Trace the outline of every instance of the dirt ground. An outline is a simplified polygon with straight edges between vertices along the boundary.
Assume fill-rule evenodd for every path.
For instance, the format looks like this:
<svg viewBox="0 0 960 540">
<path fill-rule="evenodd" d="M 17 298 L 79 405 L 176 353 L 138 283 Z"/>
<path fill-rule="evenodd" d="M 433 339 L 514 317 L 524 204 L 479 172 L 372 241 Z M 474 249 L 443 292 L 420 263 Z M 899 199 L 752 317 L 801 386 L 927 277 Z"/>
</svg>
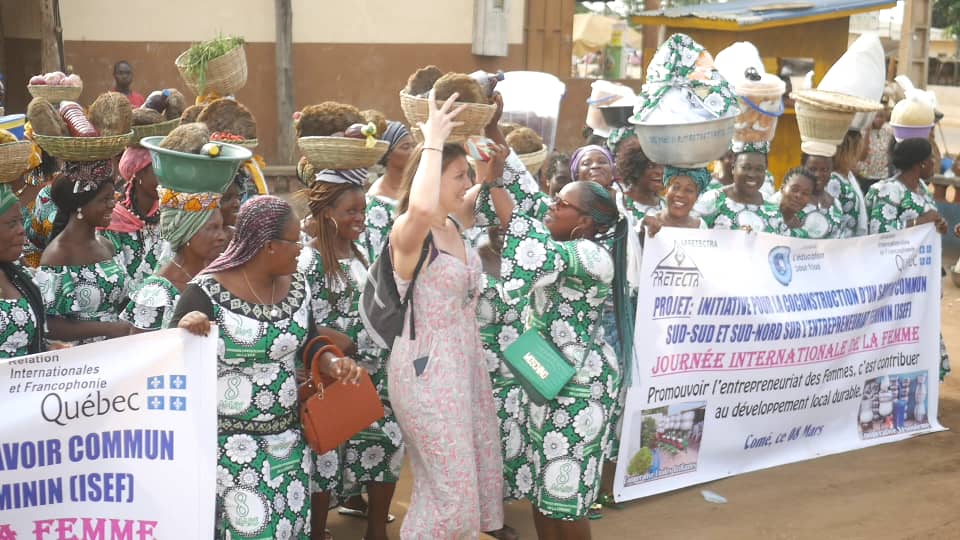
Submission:
<svg viewBox="0 0 960 540">
<path fill-rule="evenodd" d="M 777 540 L 823 539 L 960 539 L 960 513 L 955 509 L 960 495 L 960 436 L 954 431 L 947 431 L 896 443 L 758 471 L 627 503 L 622 510 L 606 510 L 602 519 L 591 522 L 594 539 L 694 539 L 731 540 L 752 539 Z M 955 322 L 960 311 L 960 291 L 947 277 L 941 306 L 943 335 L 953 358 L 960 359 L 960 325 Z M 960 151 L 960 88 L 934 87 L 944 114 L 946 148 L 955 153 Z M 960 427 L 960 360 L 954 361 L 955 373 L 940 386 L 939 419 L 948 428 Z M 506 520 L 525 539 L 536 539 L 529 503 L 516 502 L 506 507 Z M 354 540 L 363 537 L 364 521 L 342 517 L 331 511 L 328 525 L 337 540 Z M 405 467 L 391 511 L 399 518 L 388 530 L 392 537 L 399 538 L 399 527 L 409 500 L 411 481 L 409 467 Z M 705 502 L 699 491 L 706 488 L 727 497 L 728 503 L 721 505 Z M 953 266 L 960 252 L 944 253 L 944 267 Z"/>
</svg>

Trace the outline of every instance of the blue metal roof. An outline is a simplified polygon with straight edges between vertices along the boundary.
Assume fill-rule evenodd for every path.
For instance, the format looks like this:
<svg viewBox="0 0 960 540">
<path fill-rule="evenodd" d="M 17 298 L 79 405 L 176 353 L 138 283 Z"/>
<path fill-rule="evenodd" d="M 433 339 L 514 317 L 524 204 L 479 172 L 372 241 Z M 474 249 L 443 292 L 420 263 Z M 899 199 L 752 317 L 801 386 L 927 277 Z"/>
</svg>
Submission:
<svg viewBox="0 0 960 540">
<path fill-rule="evenodd" d="M 746 26 L 813 17 L 822 18 L 829 18 L 829 14 L 836 13 L 862 12 L 889 8 L 896 6 L 896 0 L 788 0 L 784 1 L 770 0 L 736 0 L 728 2 L 675 7 L 666 9 L 643 11 L 634 15 L 640 17 L 665 17 L 675 19 L 688 18 L 734 22 L 741 26 Z"/>
</svg>

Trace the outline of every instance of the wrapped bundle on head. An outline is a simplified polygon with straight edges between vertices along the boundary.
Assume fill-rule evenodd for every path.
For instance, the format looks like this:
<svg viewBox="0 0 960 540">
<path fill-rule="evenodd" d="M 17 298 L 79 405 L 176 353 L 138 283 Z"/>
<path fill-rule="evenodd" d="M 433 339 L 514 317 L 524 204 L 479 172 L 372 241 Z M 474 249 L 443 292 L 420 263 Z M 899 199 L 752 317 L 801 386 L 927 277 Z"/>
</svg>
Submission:
<svg viewBox="0 0 960 540">
<path fill-rule="evenodd" d="M 536 132 L 529 128 L 521 126 L 513 130 L 506 138 L 507 144 L 518 154 L 526 154 L 540 151 L 543 147 L 543 140 Z"/>
<path fill-rule="evenodd" d="M 419 69 L 409 77 L 407 84 L 402 92 L 415 96 L 426 97 L 433 88 L 435 83 L 443 76 L 443 72 L 435 65 L 430 65 L 423 68 Z"/>
<path fill-rule="evenodd" d="M 90 120 L 102 136 L 121 135 L 131 131 L 133 115 L 129 100 L 124 95 L 117 92 L 107 92 L 100 95 L 89 107 L 89 116 Z"/>
<path fill-rule="evenodd" d="M 31 125 L 34 133 L 41 135 L 62 137 L 63 136 L 69 136 L 69 131 L 67 125 L 60 115 L 58 110 L 46 99 L 37 97 L 31 100 L 27 108 L 27 118 Z"/>
<path fill-rule="evenodd" d="M 250 111 L 244 106 L 235 100 L 227 98 L 212 101 L 199 115 L 197 121 L 206 124 L 211 132 L 224 132 L 239 136 L 245 139 L 256 139 L 256 120 Z"/>
<path fill-rule="evenodd" d="M 376 138 L 381 139 L 386 132 L 388 127 L 388 122 L 385 116 L 381 111 L 373 109 L 369 109 L 367 110 L 361 111 L 361 115 L 363 116 L 365 123 L 373 123 L 376 127 Z"/>
<path fill-rule="evenodd" d="M 359 110 L 355 106 L 329 101 L 316 105 L 311 105 L 304 108 L 296 124 L 296 137 L 321 136 L 339 136 L 354 124 L 364 124 L 364 119 Z"/>
<path fill-rule="evenodd" d="M 464 103 L 473 103 L 488 104 L 489 102 L 478 82 L 467 74 L 457 73 L 452 72 L 444 75 L 437 80 L 433 87 L 436 94 L 436 99 L 438 103 L 445 101 L 451 97 L 454 93 L 458 93 L 457 102 Z"/>
<path fill-rule="evenodd" d="M 197 121 L 200 115 L 205 109 L 206 105 L 202 104 L 196 104 L 188 107 L 184 110 L 180 118 L 180 125 L 185 124 L 192 123 Z"/>
<path fill-rule="evenodd" d="M 162 148 L 186 153 L 199 154 L 204 145 L 209 141 L 211 133 L 207 125 L 199 122 L 180 125 L 168 134 L 159 145 Z"/>
</svg>

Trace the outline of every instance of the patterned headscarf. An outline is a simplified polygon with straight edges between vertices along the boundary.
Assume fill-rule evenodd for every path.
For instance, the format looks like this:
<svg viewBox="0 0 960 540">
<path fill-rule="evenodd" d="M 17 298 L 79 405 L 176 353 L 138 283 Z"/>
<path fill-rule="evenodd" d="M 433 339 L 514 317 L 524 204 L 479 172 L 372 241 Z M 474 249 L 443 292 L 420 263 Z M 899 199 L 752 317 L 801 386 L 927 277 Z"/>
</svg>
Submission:
<svg viewBox="0 0 960 540">
<path fill-rule="evenodd" d="M 362 187 L 367 179 L 367 169 L 334 170 L 330 169 L 325 169 L 315 174 L 315 182 L 320 182 L 336 184 L 353 184 Z"/>
<path fill-rule="evenodd" d="M 671 89 L 678 88 L 685 90 L 684 95 L 690 102 L 698 103 L 715 118 L 728 117 L 739 113 L 738 98 L 733 87 L 724 79 L 714 67 L 712 57 L 703 47 L 687 35 L 678 33 L 671 36 L 658 48 L 648 68 L 634 120 L 641 122 L 657 109 L 663 96 Z"/>
<path fill-rule="evenodd" d="M 382 137 L 383 140 L 389 143 L 389 148 L 382 158 L 380 159 L 379 164 L 386 165 L 390 155 L 395 148 L 403 138 L 410 135 L 410 133 L 406 126 L 400 122 L 394 121 L 389 121 L 388 126 Z"/>
<path fill-rule="evenodd" d="M 222 195 L 218 193 L 186 193 L 178 192 L 158 186 L 158 192 L 160 196 L 160 228 L 162 238 L 169 242 L 172 251 L 177 252 L 204 226 L 212 214 L 219 211 L 219 202 Z"/>
<path fill-rule="evenodd" d="M 102 160 L 100 161 L 81 162 L 69 161 L 65 162 L 63 170 L 63 175 L 73 183 L 73 193 L 75 194 L 84 192 L 97 191 L 104 182 L 113 182 L 112 165 L 109 160 Z"/>
<path fill-rule="evenodd" d="M 4 213 L 18 202 L 18 198 L 14 193 L 9 184 L 3 182 L 0 186 L 0 214 Z"/>
<path fill-rule="evenodd" d="M 618 147 L 623 141 L 631 138 L 636 137 L 635 126 L 629 126 L 627 127 L 617 127 L 612 129 L 606 141 L 606 145 L 611 154 L 616 155 Z"/>
<path fill-rule="evenodd" d="M 294 214 L 291 206 L 284 200 L 274 196 L 265 195 L 251 199 L 242 205 L 238 214 L 234 237 L 223 253 L 200 273 L 210 274 L 227 270 L 241 266 L 254 258 L 268 241 L 278 239 L 286 222 Z"/>
<path fill-rule="evenodd" d="M 575 150 L 570 159 L 570 163 L 569 168 L 572 179 L 576 180 L 581 161 L 585 158 L 588 153 L 592 151 L 597 151 L 603 154 L 608 160 L 612 168 L 614 160 L 609 150 L 599 145 L 586 145 Z"/>
<path fill-rule="evenodd" d="M 307 188 L 311 188 L 316 179 L 316 172 L 313 166 L 305 157 L 301 157 L 298 162 L 296 170 L 297 174 L 297 179 Z"/>
<path fill-rule="evenodd" d="M 770 150 L 770 142 L 765 141 L 755 142 L 745 142 L 733 140 L 730 145 L 730 149 L 734 154 L 751 153 L 759 153 L 765 155 L 769 154 Z"/>
<path fill-rule="evenodd" d="M 670 182 L 674 177 L 681 176 L 687 176 L 696 184 L 700 193 L 705 191 L 711 180 L 711 174 L 705 167 L 695 168 L 679 168 L 671 166 L 666 166 L 664 170 L 663 179 L 664 187 L 668 186 Z"/>
</svg>

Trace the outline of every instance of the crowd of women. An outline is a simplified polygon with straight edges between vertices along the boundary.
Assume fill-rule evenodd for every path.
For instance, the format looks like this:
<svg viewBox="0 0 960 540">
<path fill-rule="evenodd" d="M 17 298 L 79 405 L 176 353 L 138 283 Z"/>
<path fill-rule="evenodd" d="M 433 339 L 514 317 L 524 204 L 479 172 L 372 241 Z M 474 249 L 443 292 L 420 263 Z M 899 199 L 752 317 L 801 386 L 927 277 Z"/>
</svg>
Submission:
<svg viewBox="0 0 960 540">
<path fill-rule="evenodd" d="M 502 101 L 483 135 L 491 141 L 492 158 L 471 163 L 463 146 L 447 141 L 462 108 L 452 99 L 438 104 L 431 94 L 429 119 L 421 125 L 419 145 L 402 122 L 390 122 L 383 137 L 389 144 L 378 179 L 367 187 L 367 170 L 320 170 L 302 174 L 309 214 L 302 223 L 288 202 L 273 196 L 253 197 L 240 206 L 241 179 L 222 190 L 178 190 L 157 182 L 147 149 L 129 146 L 118 161 L 58 162 L 47 155 L 33 172 L 37 182 L 0 185 L 0 268 L 0 358 L 176 326 L 204 335 L 218 324 L 218 375 L 217 538 L 328 538 L 327 509 L 367 519 L 365 539 L 386 539 L 395 487 L 405 458 L 413 469 L 413 493 L 400 534 L 404 538 L 517 537 L 503 522 L 504 501 L 529 499 L 540 539 L 590 538 L 590 523 L 611 500 L 612 470 L 633 336 L 632 300 L 641 293 L 626 271 L 642 237 L 653 237 L 664 227 L 731 229 L 808 238 L 847 238 L 933 223 L 941 234 L 947 228 L 925 183 L 935 171 L 933 147 L 926 139 L 910 139 L 864 154 L 860 137 L 851 134 L 840 148 L 805 147 L 802 162 L 777 182 L 767 170 L 767 146 L 733 143 L 713 172 L 650 162 L 630 128 L 619 128 L 566 156 L 556 151 L 533 175 L 508 146 L 499 123 Z M 317 359 L 326 375 L 352 383 L 368 372 L 384 406 L 385 416 L 332 452 L 316 456 L 304 442 L 297 411 L 298 352 L 312 336 L 323 336 L 344 354 L 326 352 Z M 389 349 L 376 345 L 361 320 L 359 300 L 369 266 L 383 250 L 388 244 L 400 295 L 413 288 L 411 320 L 417 321 Z M 539 329 L 575 368 L 575 375 L 554 400 L 534 404 L 504 362 L 504 350 L 530 328 Z M 871 171 L 890 166 L 894 173 L 862 190 L 854 173 L 865 154 Z M 241 516 L 238 493 L 262 500 L 253 533 L 249 516 Z M 245 399 L 223 394 L 243 385 Z M 941 377 L 950 370 L 944 350 Z"/>
</svg>

